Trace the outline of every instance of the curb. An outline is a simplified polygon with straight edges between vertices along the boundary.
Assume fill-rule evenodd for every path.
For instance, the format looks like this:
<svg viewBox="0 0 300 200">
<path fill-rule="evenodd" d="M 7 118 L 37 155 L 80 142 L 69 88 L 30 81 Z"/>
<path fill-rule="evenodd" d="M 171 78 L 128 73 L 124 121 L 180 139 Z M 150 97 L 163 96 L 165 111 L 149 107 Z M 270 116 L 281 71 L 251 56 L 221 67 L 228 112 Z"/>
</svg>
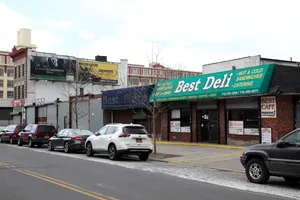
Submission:
<svg viewBox="0 0 300 200">
<path fill-rule="evenodd" d="M 155 159 L 149 158 L 150 161 L 153 161 L 165 163 L 171 163 L 169 161 L 160 159 Z"/>
<path fill-rule="evenodd" d="M 208 147 L 218 148 L 233 149 L 237 149 L 244 150 L 245 148 L 246 147 L 238 146 L 223 145 L 211 144 L 197 143 L 193 143 L 179 142 L 175 142 L 161 141 L 157 141 L 156 144 L 163 145 L 169 145 L 186 146 L 191 146 Z"/>
</svg>

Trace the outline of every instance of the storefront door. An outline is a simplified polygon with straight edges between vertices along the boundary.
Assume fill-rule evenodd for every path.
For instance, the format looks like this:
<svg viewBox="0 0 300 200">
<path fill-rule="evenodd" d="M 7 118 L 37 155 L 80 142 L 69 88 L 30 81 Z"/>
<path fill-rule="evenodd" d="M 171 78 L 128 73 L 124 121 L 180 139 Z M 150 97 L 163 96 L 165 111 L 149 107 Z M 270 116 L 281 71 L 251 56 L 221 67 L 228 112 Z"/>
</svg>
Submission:
<svg viewBox="0 0 300 200">
<path fill-rule="evenodd" d="M 200 142 L 218 143 L 218 118 L 217 114 L 218 114 L 217 110 L 212 110 L 208 111 L 200 111 L 200 120 L 201 118 L 200 125 L 201 130 L 200 134 L 202 134 L 197 138 L 201 138 Z"/>
</svg>

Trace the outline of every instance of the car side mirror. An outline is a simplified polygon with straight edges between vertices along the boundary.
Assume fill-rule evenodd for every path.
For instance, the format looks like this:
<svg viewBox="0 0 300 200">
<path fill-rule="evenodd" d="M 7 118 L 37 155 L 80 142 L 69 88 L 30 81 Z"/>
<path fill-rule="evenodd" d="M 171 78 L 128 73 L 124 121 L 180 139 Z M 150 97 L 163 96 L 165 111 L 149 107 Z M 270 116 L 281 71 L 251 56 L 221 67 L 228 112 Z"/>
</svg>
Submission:
<svg viewBox="0 0 300 200">
<path fill-rule="evenodd" d="M 95 134 L 96 136 L 100 136 L 102 134 L 100 132 L 96 132 Z"/>
<path fill-rule="evenodd" d="M 288 145 L 288 143 L 283 141 L 284 140 L 281 140 L 277 142 L 276 146 L 279 148 L 283 148 Z"/>
</svg>

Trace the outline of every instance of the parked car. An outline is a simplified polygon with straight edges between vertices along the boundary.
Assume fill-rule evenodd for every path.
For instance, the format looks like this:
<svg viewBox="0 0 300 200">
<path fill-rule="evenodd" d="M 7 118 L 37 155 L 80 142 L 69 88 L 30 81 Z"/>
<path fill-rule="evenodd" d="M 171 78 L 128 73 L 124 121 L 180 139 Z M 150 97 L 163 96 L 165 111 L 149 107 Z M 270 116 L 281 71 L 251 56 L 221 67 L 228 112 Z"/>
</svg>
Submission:
<svg viewBox="0 0 300 200">
<path fill-rule="evenodd" d="M 276 176 L 283 177 L 287 182 L 292 183 L 300 183 L 300 129 L 296 129 L 280 139 L 274 143 L 270 144 L 260 144 L 251 146 L 245 149 L 242 156 L 240 158 L 241 163 L 246 169 L 246 175 L 250 182 L 263 184 L 268 182 L 270 176 Z"/>
<path fill-rule="evenodd" d="M 0 138 L 0 142 L 9 142 L 11 144 L 16 143 L 17 139 L 17 137 L 18 133 L 26 127 L 26 124 L 19 124 L 15 125 L 10 125 L 5 128 L 1 133 Z"/>
<path fill-rule="evenodd" d="M 0 134 L 4 129 L 8 126 L 0 126 Z"/>
<path fill-rule="evenodd" d="M 53 125 L 45 124 L 28 124 L 25 128 L 25 129 L 21 131 L 18 135 L 18 146 L 22 146 L 24 144 L 29 144 L 29 147 L 33 147 L 36 145 L 39 147 L 45 144 L 49 144 L 48 143 L 49 138 L 53 137 L 57 132 L 55 127 Z"/>
<path fill-rule="evenodd" d="M 92 156 L 96 153 L 103 153 L 108 154 L 110 160 L 114 160 L 118 159 L 121 155 L 138 155 L 141 160 L 145 161 L 148 159 L 149 155 L 153 150 L 153 147 L 151 137 L 146 130 L 144 126 L 137 124 L 109 124 L 100 129 L 99 131 L 87 138 L 85 146 L 86 146 L 86 156 Z"/>
<path fill-rule="evenodd" d="M 52 151 L 56 149 L 62 149 L 67 153 L 74 151 L 85 150 L 85 142 L 88 137 L 93 134 L 91 131 L 82 129 L 63 129 L 57 134 L 50 138 L 48 144 L 48 151 Z"/>
</svg>

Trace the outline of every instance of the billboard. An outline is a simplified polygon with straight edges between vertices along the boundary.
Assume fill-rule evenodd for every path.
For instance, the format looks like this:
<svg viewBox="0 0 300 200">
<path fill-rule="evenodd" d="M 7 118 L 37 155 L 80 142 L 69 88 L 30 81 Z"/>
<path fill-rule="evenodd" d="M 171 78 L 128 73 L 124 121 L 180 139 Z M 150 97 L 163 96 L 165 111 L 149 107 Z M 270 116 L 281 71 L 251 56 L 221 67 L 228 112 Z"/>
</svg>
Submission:
<svg viewBox="0 0 300 200">
<path fill-rule="evenodd" d="M 74 81 L 76 78 L 76 62 L 77 62 L 76 58 L 72 57 L 64 56 L 60 56 L 55 54 L 43 53 L 35 52 L 30 55 L 29 54 L 30 74 L 30 79 L 46 80 L 59 81 Z"/>
<path fill-rule="evenodd" d="M 113 84 L 117 84 L 118 82 L 118 64 L 110 63 L 97 62 L 85 61 L 81 60 L 80 62 L 79 60 L 79 69 L 78 80 L 83 81 L 89 81 L 102 83 Z"/>
</svg>

